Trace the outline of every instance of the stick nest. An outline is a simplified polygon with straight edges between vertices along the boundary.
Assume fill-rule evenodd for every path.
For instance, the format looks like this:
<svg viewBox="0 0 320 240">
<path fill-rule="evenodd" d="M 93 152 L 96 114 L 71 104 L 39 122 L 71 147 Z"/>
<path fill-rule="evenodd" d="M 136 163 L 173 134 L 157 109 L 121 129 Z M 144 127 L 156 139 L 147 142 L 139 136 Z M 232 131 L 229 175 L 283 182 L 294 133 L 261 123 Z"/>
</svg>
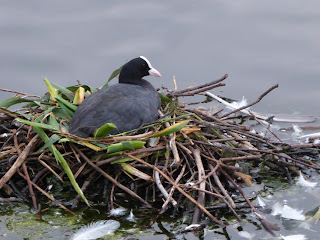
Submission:
<svg viewBox="0 0 320 240">
<path fill-rule="evenodd" d="M 169 210 L 177 214 L 181 211 L 191 211 L 193 215 L 192 223 L 201 223 L 205 218 L 225 227 L 227 223 L 217 219 L 213 211 L 219 208 L 226 208 L 240 221 L 236 208 L 244 203 L 251 208 L 264 227 L 270 232 L 279 229 L 261 215 L 241 189 L 245 186 L 249 186 L 254 182 L 260 182 L 264 172 L 278 176 L 285 176 L 289 181 L 301 171 L 307 168 L 319 169 L 314 160 L 318 154 L 318 145 L 311 144 L 289 144 L 275 138 L 267 138 L 254 133 L 235 118 L 219 117 L 219 112 L 213 114 L 197 109 L 188 109 L 178 101 L 178 97 L 201 95 L 206 91 L 223 86 L 226 75 L 213 82 L 179 91 L 167 91 L 162 96 L 162 117 L 159 121 L 148 126 L 148 131 L 140 135 L 135 131 L 115 136 L 84 139 L 68 134 L 68 124 L 77 105 L 84 97 L 95 89 L 82 85 L 66 88 L 52 84 L 46 80 L 49 91 L 45 96 L 41 97 L 15 92 L 16 96 L 1 102 L 0 123 L 1 139 L 0 164 L 1 174 L 0 187 L 1 201 L 32 201 L 34 209 L 39 215 L 38 196 L 42 194 L 69 212 L 80 203 L 81 197 L 89 206 L 102 201 L 109 202 L 110 209 L 114 207 L 115 194 L 125 192 L 130 201 L 140 201 L 145 207 L 158 209 L 160 215 Z M 62 195 L 52 196 L 49 192 L 50 186 L 59 187 L 64 191 L 72 190 L 67 199 L 58 199 Z M 20 111 L 9 111 L 8 107 L 21 102 L 28 102 Z M 309 149 L 307 161 L 302 156 L 302 149 Z M 73 202 L 67 206 L 63 202 Z"/>
</svg>

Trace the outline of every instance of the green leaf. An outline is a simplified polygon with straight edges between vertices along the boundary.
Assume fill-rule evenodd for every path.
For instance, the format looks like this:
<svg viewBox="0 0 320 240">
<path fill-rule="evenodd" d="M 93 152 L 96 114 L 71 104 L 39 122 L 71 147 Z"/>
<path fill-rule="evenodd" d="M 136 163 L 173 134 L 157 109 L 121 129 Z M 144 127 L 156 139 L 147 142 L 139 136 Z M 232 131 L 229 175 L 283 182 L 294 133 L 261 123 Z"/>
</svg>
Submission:
<svg viewBox="0 0 320 240">
<path fill-rule="evenodd" d="M 94 138 L 105 138 L 112 130 L 116 128 L 115 124 L 111 123 L 107 123 L 102 126 L 93 134 Z"/>
<path fill-rule="evenodd" d="M 60 125 L 56 119 L 53 113 L 49 116 L 49 119 L 48 124 L 52 126 L 60 131 Z"/>
<path fill-rule="evenodd" d="M 39 101 L 33 101 L 29 103 L 28 103 L 21 108 L 29 108 L 38 106 L 43 105 L 42 103 L 41 105 Z"/>
<path fill-rule="evenodd" d="M 24 124 L 31 125 L 29 126 L 37 127 L 42 129 L 46 129 L 56 131 L 60 129 L 57 129 L 54 127 L 48 124 L 41 123 L 35 122 L 30 121 L 19 118 L 16 118 L 16 120 Z"/>
<path fill-rule="evenodd" d="M 108 146 L 107 154 L 108 153 L 112 153 L 121 151 L 130 150 L 139 149 L 144 147 L 144 144 L 147 142 L 136 140 L 131 140 L 133 141 L 128 141 L 112 144 Z"/>
<path fill-rule="evenodd" d="M 158 93 L 160 97 L 161 100 L 170 103 L 168 102 L 172 102 L 172 99 L 160 93 Z"/>
<path fill-rule="evenodd" d="M 53 109 L 52 107 L 52 112 L 53 112 L 55 116 L 59 117 L 61 119 L 68 121 L 72 120 L 71 119 L 70 115 L 62 108 L 60 107 L 54 107 Z M 72 111 L 68 109 L 67 108 L 68 113 L 69 111 L 71 115 L 72 113 Z"/>
<path fill-rule="evenodd" d="M 16 97 L 12 97 L 7 99 L 6 99 L 2 101 L 0 101 L 0 107 L 9 107 L 16 104 L 27 102 L 33 102 L 34 100 L 25 99 L 25 98 Z"/>
<path fill-rule="evenodd" d="M 49 139 L 44 145 L 45 146 L 43 146 L 36 152 L 40 152 L 44 150 L 56 142 L 61 138 L 59 135 L 55 134 L 53 134 Z"/>
<path fill-rule="evenodd" d="M 70 110 L 70 108 L 69 108 L 62 102 L 58 100 L 57 101 L 59 104 L 61 108 L 64 113 L 64 116 L 67 121 L 71 121 L 72 117 L 73 117 L 74 111 Z M 58 114 L 57 115 L 58 117 Z"/>
<path fill-rule="evenodd" d="M 107 81 L 104 86 L 103 85 L 101 89 L 106 88 L 108 87 L 108 83 L 114 78 L 119 75 L 121 70 L 123 66 L 123 64 L 121 67 L 117 69 L 112 73 Z"/>
<path fill-rule="evenodd" d="M 163 136 L 168 135 L 172 133 L 177 132 L 179 131 L 189 123 L 189 120 L 185 120 L 185 121 L 180 122 L 173 125 L 153 135 L 148 138 L 150 138 Z"/>
<path fill-rule="evenodd" d="M 130 141 L 125 141 L 121 143 L 126 147 L 131 150 L 135 150 L 135 147 L 134 147 L 132 142 Z"/>
</svg>

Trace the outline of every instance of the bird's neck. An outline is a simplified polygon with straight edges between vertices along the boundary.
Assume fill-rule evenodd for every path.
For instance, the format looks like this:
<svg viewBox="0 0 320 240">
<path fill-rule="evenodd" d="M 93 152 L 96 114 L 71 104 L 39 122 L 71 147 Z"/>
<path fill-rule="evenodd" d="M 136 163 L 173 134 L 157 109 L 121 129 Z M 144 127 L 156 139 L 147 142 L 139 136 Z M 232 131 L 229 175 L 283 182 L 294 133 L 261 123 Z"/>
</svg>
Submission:
<svg viewBox="0 0 320 240">
<path fill-rule="evenodd" d="M 123 83 L 132 84 L 140 85 L 141 79 L 137 78 L 136 79 L 134 78 L 126 77 L 128 78 L 121 77 L 121 74 L 119 77 L 119 83 Z"/>
<path fill-rule="evenodd" d="M 151 83 L 150 84 L 147 80 L 141 79 L 133 81 L 127 80 L 126 79 L 124 80 L 122 79 L 121 81 L 119 77 L 119 83 L 131 84 L 138 85 L 144 88 L 154 90 L 154 88 Z"/>
</svg>

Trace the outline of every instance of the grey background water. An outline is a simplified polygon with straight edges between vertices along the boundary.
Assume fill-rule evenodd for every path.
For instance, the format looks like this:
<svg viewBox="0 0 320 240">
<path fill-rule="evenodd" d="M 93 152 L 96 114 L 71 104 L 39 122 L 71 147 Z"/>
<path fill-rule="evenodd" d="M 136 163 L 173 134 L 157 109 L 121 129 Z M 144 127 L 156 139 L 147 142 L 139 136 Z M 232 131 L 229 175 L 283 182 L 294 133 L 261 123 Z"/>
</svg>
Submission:
<svg viewBox="0 0 320 240">
<path fill-rule="evenodd" d="M 131 58 L 141 55 L 146 56 L 163 75 L 163 79 L 148 78 L 157 88 L 163 84 L 173 89 L 172 76 L 176 76 L 180 89 L 216 79 L 228 72 L 227 86 L 213 91 L 235 99 L 245 96 L 251 101 L 255 100 L 258 96 L 272 85 L 279 83 L 279 87 L 260 102 L 254 109 L 263 112 L 271 112 L 300 113 L 319 117 L 320 37 L 320 2 L 315 0 L 305 1 L 290 0 L 276 1 L 255 1 L 251 0 L 237 1 L 140 1 L 40 1 L 0 1 L 0 87 L 40 95 L 47 91 L 43 80 L 45 76 L 52 82 L 65 86 L 76 84 L 76 80 L 97 87 L 103 85 L 112 71 Z M 306 202 L 301 202 L 301 208 L 305 206 L 304 212 L 313 209 L 319 200 L 313 200 L 312 206 Z M 0 92 L 0 100 L 12 96 L 12 94 Z"/>
<path fill-rule="evenodd" d="M 42 78 L 47 77 L 50 81 L 65 86 L 73 85 L 77 81 L 99 87 L 104 83 L 112 71 L 131 58 L 141 55 L 147 56 L 152 63 L 163 75 L 162 79 L 149 79 L 158 88 L 162 83 L 173 89 L 172 76 L 175 75 L 180 89 L 189 86 L 210 81 L 228 73 L 227 86 L 214 91 L 239 100 L 244 95 L 252 102 L 263 92 L 274 84 L 279 83 L 279 87 L 266 97 L 255 109 L 264 112 L 277 112 L 310 114 L 318 116 L 320 61 L 320 1 L 250 1 L 241 1 L 123 1 L 119 2 L 95 1 L 25 1 L 19 2 L 3 0 L 0 4 L 0 73 L 1 87 L 41 95 L 47 90 Z M 13 95 L 0 92 L 0 99 Z"/>
</svg>

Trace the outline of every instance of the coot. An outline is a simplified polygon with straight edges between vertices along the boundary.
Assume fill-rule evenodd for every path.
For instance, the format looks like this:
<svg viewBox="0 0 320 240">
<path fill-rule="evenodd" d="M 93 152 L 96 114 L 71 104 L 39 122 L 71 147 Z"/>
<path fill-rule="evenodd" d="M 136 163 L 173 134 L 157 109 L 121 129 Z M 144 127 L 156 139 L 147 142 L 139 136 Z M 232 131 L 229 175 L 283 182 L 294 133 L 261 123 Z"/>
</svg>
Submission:
<svg viewBox="0 0 320 240">
<path fill-rule="evenodd" d="M 161 74 L 153 67 L 146 57 L 141 56 L 133 59 L 124 65 L 119 76 L 119 83 L 96 92 L 87 97 L 79 106 L 75 112 L 70 124 L 69 129 L 69 133 L 82 137 L 88 137 L 94 133 L 98 128 L 107 123 L 114 123 L 118 129 L 111 130 L 111 134 L 124 132 L 138 128 L 143 125 L 154 121 L 159 118 L 158 113 L 161 101 L 158 94 L 154 87 L 147 81 L 141 78 L 148 75 L 161 77 Z"/>
</svg>

